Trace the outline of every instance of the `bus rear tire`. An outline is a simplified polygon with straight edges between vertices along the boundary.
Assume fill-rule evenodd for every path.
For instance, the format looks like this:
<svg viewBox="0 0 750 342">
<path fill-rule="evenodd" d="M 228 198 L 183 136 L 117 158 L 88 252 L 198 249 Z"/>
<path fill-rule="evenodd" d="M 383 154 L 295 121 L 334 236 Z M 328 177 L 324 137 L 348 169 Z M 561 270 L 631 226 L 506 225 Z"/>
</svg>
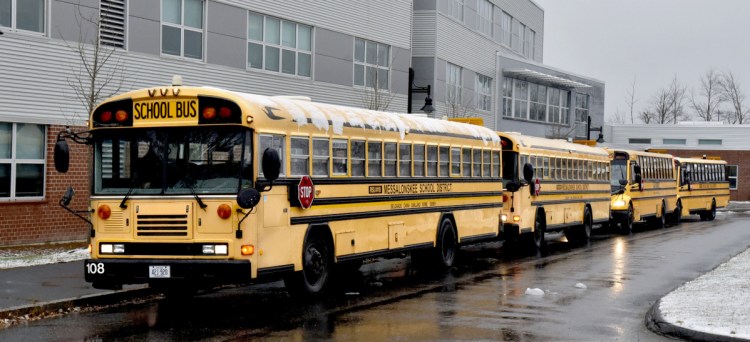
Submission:
<svg viewBox="0 0 750 342">
<path fill-rule="evenodd" d="M 590 238 L 592 231 L 592 224 L 593 226 L 591 210 L 589 206 L 586 206 L 584 210 L 583 221 L 583 225 L 575 227 L 566 229 L 565 232 L 566 238 L 571 242 L 579 243 L 583 243 L 587 242 Z"/>
<path fill-rule="evenodd" d="M 682 206 L 681 201 L 678 201 L 674 212 L 672 216 L 672 220 L 671 220 L 674 225 L 678 225 L 681 223 L 682 211 Z"/>
<path fill-rule="evenodd" d="M 530 234 L 530 246 L 531 252 L 543 252 L 546 248 L 546 242 L 545 238 L 546 228 L 544 211 L 538 209 L 535 216 L 534 231 Z"/>
<path fill-rule="evenodd" d="M 333 261 L 329 246 L 322 237 L 313 235 L 306 240 L 303 251 L 302 260 L 303 270 L 284 277 L 284 282 L 287 289 L 292 295 L 321 296 L 329 289 L 332 278 L 332 267 Z"/>
<path fill-rule="evenodd" d="M 666 209 L 665 204 L 666 203 L 662 202 L 660 213 L 660 216 L 658 216 L 654 217 L 651 221 L 653 227 L 657 229 L 661 229 L 665 227 L 666 225 Z"/>
<path fill-rule="evenodd" d="M 712 221 L 715 219 L 716 215 L 716 205 L 715 200 L 712 200 L 712 203 L 711 210 L 706 212 L 706 220 L 708 221 Z"/>
<path fill-rule="evenodd" d="M 452 222 L 449 218 L 444 218 L 440 226 L 437 237 L 436 245 L 433 258 L 437 266 L 442 269 L 447 269 L 453 266 L 458 252 L 458 242 L 456 230 Z"/>
</svg>

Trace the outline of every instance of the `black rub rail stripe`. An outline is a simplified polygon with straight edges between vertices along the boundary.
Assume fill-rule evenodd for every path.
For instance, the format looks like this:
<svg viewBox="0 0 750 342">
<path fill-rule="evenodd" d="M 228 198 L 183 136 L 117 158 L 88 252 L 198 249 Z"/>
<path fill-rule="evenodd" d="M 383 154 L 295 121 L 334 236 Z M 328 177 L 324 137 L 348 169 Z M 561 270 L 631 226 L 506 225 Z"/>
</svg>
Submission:
<svg viewBox="0 0 750 342">
<path fill-rule="evenodd" d="M 608 188 L 607 190 L 588 190 L 574 191 L 576 190 L 568 191 L 541 191 L 539 195 L 539 196 L 548 195 L 558 195 L 581 194 L 606 194 L 607 196 L 611 196 L 611 192 Z M 544 188 L 541 189 L 544 190 Z"/>
<path fill-rule="evenodd" d="M 299 217 L 295 217 L 290 220 L 292 225 L 305 224 L 310 224 L 349 220 L 403 215 L 410 215 L 434 212 L 461 211 L 466 210 L 494 208 L 502 208 L 502 203 L 486 203 L 484 204 L 465 205 L 455 206 L 408 209 L 386 210 L 370 212 L 364 212 L 326 215 Z"/>
<path fill-rule="evenodd" d="M 709 188 L 699 189 L 693 188 L 689 190 L 685 188 L 686 189 L 681 189 L 683 188 L 679 189 L 680 192 L 691 191 L 691 192 L 698 191 L 727 191 L 730 189 L 728 188 Z"/>
<path fill-rule="evenodd" d="M 443 177 L 416 178 L 414 177 L 354 177 L 332 178 L 326 177 L 322 178 L 311 176 L 312 180 L 315 185 L 343 185 L 360 184 L 381 185 L 395 183 L 415 183 L 419 184 L 424 183 L 481 183 L 500 184 L 502 179 L 496 178 L 480 178 L 476 177 L 472 178 L 464 177 L 459 178 Z M 275 180 L 273 185 L 297 185 L 301 178 L 295 178 L 294 177 Z"/>
<path fill-rule="evenodd" d="M 607 202 L 611 201 L 611 198 L 603 198 L 581 199 L 560 200 L 542 201 L 532 201 L 531 204 L 533 206 L 545 205 L 556 204 L 579 203 L 600 202 Z"/>
<path fill-rule="evenodd" d="M 726 196 L 724 197 L 729 197 L 729 194 L 710 194 L 706 195 L 692 195 L 680 196 L 680 198 L 702 198 L 719 197 Z"/>
<path fill-rule="evenodd" d="M 503 192 L 475 192 L 451 193 L 448 192 L 444 193 L 434 193 L 424 194 L 402 195 L 372 196 L 349 197 L 329 198 L 314 199 L 315 205 L 328 205 L 350 203 L 358 203 L 381 202 L 390 201 L 409 200 L 432 199 L 449 199 L 456 198 L 479 197 L 502 196 Z"/>
</svg>

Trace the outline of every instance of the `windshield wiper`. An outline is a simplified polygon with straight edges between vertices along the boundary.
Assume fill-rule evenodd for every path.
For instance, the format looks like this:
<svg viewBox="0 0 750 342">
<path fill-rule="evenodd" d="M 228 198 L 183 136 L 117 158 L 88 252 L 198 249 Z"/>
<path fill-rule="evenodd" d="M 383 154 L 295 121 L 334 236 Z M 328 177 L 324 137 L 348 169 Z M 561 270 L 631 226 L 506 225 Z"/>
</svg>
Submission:
<svg viewBox="0 0 750 342">
<path fill-rule="evenodd" d="M 200 197 L 198 195 L 192 183 L 192 181 L 189 181 L 185 183 L 189 189 L 191 193 L 194 197 L 200 208 L 204 210 L 207 206 L 208 205 L 204 204 Z"/>
</svg>

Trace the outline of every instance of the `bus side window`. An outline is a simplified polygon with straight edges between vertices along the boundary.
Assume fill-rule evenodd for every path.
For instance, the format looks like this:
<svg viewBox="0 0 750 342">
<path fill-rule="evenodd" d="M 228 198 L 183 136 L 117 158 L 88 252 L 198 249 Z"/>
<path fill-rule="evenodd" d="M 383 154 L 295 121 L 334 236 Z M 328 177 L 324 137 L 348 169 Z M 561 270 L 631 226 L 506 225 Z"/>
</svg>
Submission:
<svg viewBox="0 0 750 342">
<path fill-rule="evenodd" d="M 586 163 L 586 170 L 587 180 L 594 180 L 594 171 L 595 171 L 593 162 L 589 160 L 587 160 Z"/>
<path fill-rule="evenodd" d="M 262 157 L 263 153 L 267 148 L 271 148 L 275 149 L 278 153 L 280 158 L 281 164 L 281 168 L 279 173 L 280 177 L 284 177 L 286 175 L 285 168 L 285 163 L 284 159 L 286 155 L 284 145 L 285 147 L 285 137 L 282 135 L 278 135 L 262 134 L 259 139 L 260 139 L 259 153 L 258 154 L 262 166 Z M 259 176 L 263 176 L 262 168 L 258 168 L 259 170 Z"/>
<path fill-rule="evenodd" d="M 523 175 L 523 168 L 525 164 L 529 163 L 530 159 L 528 155 L 521 155 L 520 162 L 518 166 L 518 170 L 517 174 L 519 175 Z"/>
<path fill-rule="evenodd" d="M 361 140 L 351 140 L 351 176 L 356 177 L 365 177 L 365 141 Z"/>
<path fill-rule="evenodd" d="M 313 139 L 313 175 L 327 177 L 329 174 L 329 139 Z"/>
<path fill-rule="evenodd" d="M 548 157 L 544 157 L 543 160 L 543 169 L 544 179 L 549 179 L 550 177 L 550 158 Z"/>
<path fill-rule="evenodd" d="M 397 143 L 387 143 L 387 141 L 384 145 L 384 165 L 385 169 L 384 176 L 389 177 L 393 177 L 397 176 Z"/>
<path fill-rule="evenodd" d="M 414 144 L 413 147 L 413 172 L 415 177 L 425 177 L 425 144 Z"/>
<path fill-rule="evenodd" d="M 404 177 L 411 177 L 411 160 L 412 159 L 411 152 L 411 145 L 407 143 L 399 144 L 399 176 Z"/>
<path fill-rule="evenodd" d="M 428 145 L 426 153 L 427 165 L 427 177 L 438 177 L 438 147 L 434 145 Z"/>
<path fill-rule="evenodd" d="M 465 177 L 471 177 L 472 175 L 472 162 L 471 149 L 469 148 L 463 148 L 462 151 L 462 175 Z"/>
<path fill-rule="evenodd" d="M 378 177 L 382 176 L 382 143 L 378 141 L 367 141 L 368 159 L 368 176 L 373 177 Z"/>
<path fill-rule="evenodd" d="M 460 148 L 456 147 L 452 147 L 454 148 L 451 148 L 451 176 L 455 175 L 460 176 L 460 163 L 461 153 Z"/>
<path fill-rule="evenodd" d="M 496 178 L 500 178 L 500 171 L 501 167 L 500 162 L 500 157 L 501 151 L 492 151 L 492 176 Z M 512 163 L 512 160 L 508 162 Z"/>
<path fill-rule="evenodd" d="M 439 177 L 448 177 L 450 169 L 450 154 L 448 146 L 439 146 Z"/>
<path fill-rule="evenodd" d="M 485 149 L 483 150 L 482 151 L 482 176 L 485 177 L 490 177 L 492 176 L 491 171 L 491 155 L 493 151 Z"/>
<path fill-rule="evenodd" d="M 291 149 L 290 153 L 291 165 L 291 176 L 298 176 L 309 175 L 310 147 L 309 137 L 291 137 Z"/>
<path fill-rule="evenodd" d="M 342 176 L 348 176 L 348 140 L 342 139 L 333 139 L 332 142 L 332 163 L 333 175 Z"/>
<path fill-rule="evenodd" d="M 472 155 L 473 159 L 472 164 L 473 169 L 472 173 L 472 177 L 480 177 L 483 175 L 481 174 L 482 168 L 482 150 L 480 149 L 472 149 Z"/>
</svg>

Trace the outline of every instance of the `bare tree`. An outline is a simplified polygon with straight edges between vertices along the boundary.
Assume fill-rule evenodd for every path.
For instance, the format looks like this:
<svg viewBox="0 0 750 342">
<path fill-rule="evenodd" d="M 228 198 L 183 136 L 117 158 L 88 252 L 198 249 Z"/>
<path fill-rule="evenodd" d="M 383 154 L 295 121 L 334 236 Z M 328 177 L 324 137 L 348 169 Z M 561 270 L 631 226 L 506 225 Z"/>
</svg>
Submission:
<svg viewBox="0 0 750 342">
<path fill-rule="evenodd" d="M 690 104 L 698 117 L 705 121 L 718 121 L 719 117 L 718 113 L 719 107 L 723 101 L 723 96 L 721 90 L 721 76 L 713 69 L 709 69 L 704 75 L 700 77 L 699 93 L 697 97 L 693 90 L 691 94 Z"/>
<path fill-rule="evenodd" d="M 475 103 L 473 98 L 463 99 L 460 93 L 462 88 L 457 88 L 457 91 L 453 92 L 446 92 L 446 116 L 450 118 L 460 118 L 471 117 L 473 112 L 475 108 Z"/>
<path fill-rule="evenodd" d="M 102 43 L 100 32 L 102 23 L 98 10 L 95 14 L 84 15 L 81 10 L 81 5 L 78 3 L 75 18 L 79 31 L 79 36 L 76 43 L 71 43 L 64 39 L 65 43 L 77 56 L 80 62 L 67 79 L 68 84 L 74 92 L 76 97 L 87 110 L 86 117 L 99 102 L 120 92 L 123 85 L 125 68 L 124 63 L 115 47 L 109 46 Z M 89 27 L 93 30 L 93 39 L 90 35 Z M 75 114 L 77 120 L 79 115 Z"/>
<path fill-rule="evenodd" d="M 618 124 L 625 124 L 627 121 L 626 114 L 620 110 L 619 106 L 615 111 L 613 115 L 608 119 L 608 122 Z M 634 121 L 631 113 L 631 123 L 635 122 Z"/>
<path fill-rule="evenodd" d="M 650 107 L 642 111 L 639 115 L 640 120 L 647 124 L 662 124 L 677 123 L 685 119 L 689 119 L 689 115 L 685 112 L 684 107 L 686 88 L 680 84 L 675 76 L 668 87 L 660 90 L 652 97 Z"/>
<path fill-rule="evenodd" d="M 367 77 L 366 78 L 366 85 L 363 89 L 361 95 L 361 101 L 364 108 L 372 110 L 378 110 L 380 111 L 387 110 L 395 95 L 388 90 L 388 79 L 381 77 L 377 68 L 366 68 Z"/>
<path fill-rule="evenodd" d="M 726 117 L 728 122 L 734 124 L 744 124 L 749 122 L 750 120 L 748 108 L 745 107 L 744 103 L 746 96 L 742 90 L 740 84 L 731 71 L 727 71 L 721 75 L 719 84 L 721 93 L 724 100 L 732 104 L 732 108 Z"/>
<path fill-rule="evenodd" d="M 545 136 L 550 139 L 561 139 L 566 140 L 571 137 L 576 128 L 575 126 L 571 127 L 562 125 L 554 125 L 548 127 L 547 131 Z"/>
<path fill-rule="evenodd" d="M 635 75 L 630 85 L 630 88 L 626 90 L 626 95 L 625 99 L 629 109 L 630 117 L 630 123 L 633 124 L 635 123 L 635 119 L 634 115 L 635 109 L 635 105 L 639 100 L 635 98 L 636 89 L 635 91 L 636 80 Z"/>
</svg>

